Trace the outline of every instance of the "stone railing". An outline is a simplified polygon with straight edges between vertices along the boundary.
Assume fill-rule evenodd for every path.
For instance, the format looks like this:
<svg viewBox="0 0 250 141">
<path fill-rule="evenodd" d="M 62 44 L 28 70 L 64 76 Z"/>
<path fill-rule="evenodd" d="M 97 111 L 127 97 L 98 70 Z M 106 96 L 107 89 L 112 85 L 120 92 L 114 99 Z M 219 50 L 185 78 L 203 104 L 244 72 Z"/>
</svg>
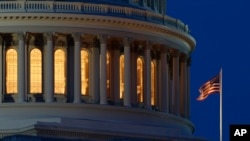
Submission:
<svg viewBox="0 0 250 141">
<path fill-rule="evenodd" d="M 35 13 L 67 13 L 88 14 L 110 16 L 126 18 L 135 19 L 150 22 L 172 27 L 177 29 L 178 30 L 189 33 L 189 31 L 188 26 L 179 20 L 171 17 L 150 11 L 144 10 L 128 7 L 124 7 L 111 5 L 99 4 L 86 3 L 78 2 L 66 2 L 46 1 L 0 1 L 0 16 L 2 12 L 3 13 Z"/>
</svg>

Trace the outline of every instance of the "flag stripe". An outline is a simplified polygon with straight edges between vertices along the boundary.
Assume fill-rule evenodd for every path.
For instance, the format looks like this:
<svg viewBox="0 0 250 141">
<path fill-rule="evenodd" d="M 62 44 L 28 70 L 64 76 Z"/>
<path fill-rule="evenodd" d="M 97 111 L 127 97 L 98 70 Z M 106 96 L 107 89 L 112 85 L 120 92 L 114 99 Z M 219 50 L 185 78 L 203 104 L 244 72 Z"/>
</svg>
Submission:
<svg viewBox="0 0 250 141">
<path fill-rule="evenodd" d="M 220 75 L 217 75 L 214 77 L 213 78 L 202 85 L 199 90 L 200 94 L 198 98 L 196 99 L 199 101 L 205 100 L 210 94 L 219 93 L 220 93 Z"/>
</svg>

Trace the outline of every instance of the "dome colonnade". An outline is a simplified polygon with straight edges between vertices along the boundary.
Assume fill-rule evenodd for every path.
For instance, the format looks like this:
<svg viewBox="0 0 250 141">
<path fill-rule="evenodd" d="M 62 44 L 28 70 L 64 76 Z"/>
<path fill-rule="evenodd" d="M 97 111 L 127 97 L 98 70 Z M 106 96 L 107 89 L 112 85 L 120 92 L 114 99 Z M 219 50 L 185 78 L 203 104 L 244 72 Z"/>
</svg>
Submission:
<svg viewBox="0 0 250 141">
<path fill-rule="evenodd" d="M 141 108 L 150 113 L 156 114 L 154 122 L 160 125 L 158 114 L 163 113 L 164 126 L 169 124 L 169 117 L 173 118 L 176 123 L 178 129 L 183 126 L 180 133 L 190 135 L 194 131 L 193 126 L 189 121 L 189 107 L 190 55 L 195 46 L 195 40 L 189 33 L 188 27 L 179 20 L 165 15 L 160 3 L 135 0 L 117 4 L 112 2 L 96 3 L 89 1 L 19 1 L 1 1 L 0 26 L 1 43 L 0 54 L 1 59 L 0 64 L 0 86 L 2 106 L 7 105 L 7 107 L 14 103 L 19 105 L 36 104 L 41 104 L 57 108 L 54 104 L 63 105 L 78 105 L 87 107 L 93 105 L 94 111 L 97 109 L 120 112 L 130 107 L 131 115 L 127 113 L 126 117 L 131 116 L 131 123 L 141 121 L 137 119 L 132 119 L 133 115 L 139 116 Z M 104 118 L 100 120 L 109 120 L 109 114 L 101 112 Z M 149 114 L 143 116 L 150 121 Z M 111 109 L 118 107 L 121 111 Z M 112 114 L 114 118 L 120 116 Z M 78 118 L 84 113 L 79 113 Z M 166 136 L 165 132 L 162 136 Z"/>
<path fill-rule="evenodd" d="M 3 97 L 2 102 L 44 102 L 49 103 L 53 102 L 94 103 L 130 106 L 135 107 L 142 106 L 146 108 L 153 106 L 157 110 L 179 114 L 181 107 L 174 110 L 173 106 L 176 102 L 183 106 L 182 108 L 186 108 L 188 103 L 187 93 L 188 77 L 188 57 L 175 50 L 169 49 L 163 45 L 155 43 L 154 45 L 150 40 L 143 41 L 125 37 L 123 38 L 112 37 L 104 35 L 95 35 L 75 33 L 70 34 L 50 33 L 12 33 L 14 34 L 2 33 L 2 54 L 3 59 L 1 62 L 5 73 L 2 73 L 2 89 Z M 41 55 L 33 59 L 39 59 L 38 66 L 35 66 L 39 79 L 31 76 L 34 71 L 31 71 L 32 67 L 32 59 L 32 53 L 35 49 L 39 50 Z M 63 61 L 64 65 L 57 64 L 56 55 L 56 50 L 63 50 L 64 57 Z M 143 61 L 142 78 L 139 77 L 137 63 L 141 57 Z M 86 65 L 81 58 L 81 50 L 87 53 L 87 62 L 96 62 Z M 63 71 L 63 79 L 56 80 L 55 76 L 59 71 Z M 85 80 L 81 82 L 81 77 L 89 78 L 88 84 L 83 84 Z M 143 79 L 142 85 L 145 89 L 140 89 L 140 83 L 136 83 L 139 79 Z M 14 60 L 9 57 L 16 58 L 16 65 L 10 68 L 9 64 L 15 64 Z M 139 97 L 139 90 L 144 95 L 141 101 Z M 123 84 L 120 84 L 120 74 L 123 79 Z M 16 55 L 7 52 L 15 50 Z M 83 70 L 81 68 L 84 64 L 87 68 Z M 16 77 L 14 73 L 9 71 L 16 70 Z M 124 67 L 120 67 L 119 63 L 123 63 Z M 107 55 L 110 61 L 111 62 L 107 63 Z M 124 57 L 123 62 L 120 61 L 122 56 Z M 61 92 L 55 89 L 63 89 Z M 124 72 L 119 70 L 124 68 Z M 154 75 L 150 72 L 154 70 Z M 56 85 L 57 82 L 62 85 Z M 37 85 L 31 84 L 36 82 Z M 84 77 L 81 73 L 85 73 Z"/>
</svg>

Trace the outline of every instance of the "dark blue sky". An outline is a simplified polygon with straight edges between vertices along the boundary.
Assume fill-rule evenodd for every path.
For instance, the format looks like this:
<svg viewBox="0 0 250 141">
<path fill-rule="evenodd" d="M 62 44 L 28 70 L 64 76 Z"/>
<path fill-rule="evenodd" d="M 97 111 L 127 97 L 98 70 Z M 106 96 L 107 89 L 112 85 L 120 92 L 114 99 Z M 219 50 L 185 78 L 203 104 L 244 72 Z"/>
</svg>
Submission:
<svg viewBox="0 0 250 141">
<path fill-rule="evenodd" d="M 185 23 L 188 24 L 191 31 L 191 35 L 197 40 L 197 45 L 192 54 L 191 77 L 191 120 L 195 126 L 195 131 L 194 135 L 206 138 L 211 141 L 219 141 L 219 94 L 210 95 L 205 101 L 200 102 L 195 101 L 199 94 L 198 89 L 202 84 L 217 74 L 222 66 L 223 72 L 223 141 L 229 141 L 229 124 L 250 124 L 250 94 L 249 90 L 250 86 L 250 7 L 250 0 L 167 0 L 167 15 L 180 19 Z"/>
</svg>

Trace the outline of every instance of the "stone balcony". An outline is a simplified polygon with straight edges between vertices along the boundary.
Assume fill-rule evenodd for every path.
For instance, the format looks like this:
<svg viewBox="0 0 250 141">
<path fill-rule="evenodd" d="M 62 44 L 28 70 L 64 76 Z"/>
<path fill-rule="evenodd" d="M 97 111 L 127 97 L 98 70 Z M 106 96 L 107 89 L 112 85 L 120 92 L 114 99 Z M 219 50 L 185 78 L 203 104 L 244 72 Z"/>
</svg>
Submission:
<svg viewBox="0 0 250 141">
<path fill-rule="evenodd" d="M 76 14 L 93 15 L 110 16 L 124 18 L 132 19 L 149 22 L 150 23 L 154 23 L 170 27 L 186 33 L 190 33 L 189 32 L 188 26 L 178 19 L 176 19 L 166 15 L 164 15 L 150 11 L 128 7 L 111 5 L 103 4 L 85 3 L 81 2 L 66 2 L 46 1 L 0 1 L 0 16 L 5 13 L 63 13 Z"/>
</svg>

